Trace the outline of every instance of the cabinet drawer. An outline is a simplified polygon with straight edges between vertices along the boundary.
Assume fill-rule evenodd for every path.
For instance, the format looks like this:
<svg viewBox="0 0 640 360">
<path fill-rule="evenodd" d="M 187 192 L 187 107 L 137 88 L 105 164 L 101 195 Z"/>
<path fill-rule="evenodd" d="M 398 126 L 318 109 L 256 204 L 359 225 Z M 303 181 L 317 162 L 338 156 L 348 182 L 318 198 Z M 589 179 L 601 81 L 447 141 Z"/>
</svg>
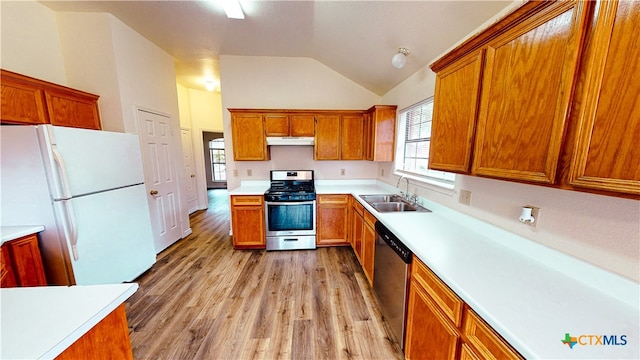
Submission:
<svg viewBox="0 0 640 360">
<path fill-rule="evenodd" d="M 481 357 L 487 359 L 522 359 L 522 357 L 514 350 L 487 324 L 476 314 L 471 310 L 468 307 L 465 312 L 465 323 L 463 332 L 466 338 L 466 342 L 472 345 Z"/>
<path fill-rule="evenodd" d="M 243 195 L 241 196 L 231 196 L 231 203 L 233 206 L 237 206 L 262 205 L 263 203 L 263 199 L 264 199 L 263 195 L 253 195 L 245 196 L 247 195 Z"/>
<path fill-rule="evenodd" d="M 318 195 L 318 203 L 321 204 L 348 204 L 350 195 L 346 194 L 331 194 L 329 195 Z"/>
<path fill-rule="evenodd" d="M 444 313 L 457 327 L 461 327 L 462 321 L 463 301 L 450 289 L 425 265 L 415 256 L 412 266 L 412 279 L 418 282 L 438 305 Z"/>
<path fill-rule="evenodd" d="M 365 223 L 372 227 L 375 227 L 375 223 L 377 220 L 369 211 L 365 210 L 364 211 L 364 219 Z"/>
<path fill-rule="evenodd" d="M 361 215 L 363 215 L 364 208 L 362 204 L 360 204 L 354 197 L 353 202 L 353 207 L 354 211 Z"/>
</svg>

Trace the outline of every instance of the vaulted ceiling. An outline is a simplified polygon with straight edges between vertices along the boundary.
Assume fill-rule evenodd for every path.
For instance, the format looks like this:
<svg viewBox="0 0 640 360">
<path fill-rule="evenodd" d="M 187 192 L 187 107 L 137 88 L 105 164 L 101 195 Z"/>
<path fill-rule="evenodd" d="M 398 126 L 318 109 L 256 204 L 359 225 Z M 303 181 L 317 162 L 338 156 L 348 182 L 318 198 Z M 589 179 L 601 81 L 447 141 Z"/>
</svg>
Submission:
<svg viewBox="0 0 640 360">
<path fill-rule="evenodd" d="M 312 58 L 375 93 L 382 95 L 430 62 L 490 18 L 512 3 L 508 0 L 498 1 L 255 1 L 240 0 L 246 16 L 244 20 L 233 20 L 226 17 L 219 0 L 201 1 L 40 1 L 54 11 L 108 12 L 173 56 L 176 61 L 177 82 L 191 88 L 204 89 L 204 76 L 219 79 L 218 55 L 297 57 Z M 401 46 L 410 50 L 405 68 L 397 69 L 391 65 L 391 59 Z"/>
</svg>

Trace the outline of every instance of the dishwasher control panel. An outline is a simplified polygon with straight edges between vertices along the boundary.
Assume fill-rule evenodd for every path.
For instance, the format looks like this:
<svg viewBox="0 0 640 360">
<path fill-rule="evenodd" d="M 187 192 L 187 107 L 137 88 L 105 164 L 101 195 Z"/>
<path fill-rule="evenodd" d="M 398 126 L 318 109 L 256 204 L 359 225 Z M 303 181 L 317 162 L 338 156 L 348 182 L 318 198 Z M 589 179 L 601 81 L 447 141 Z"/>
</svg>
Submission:
<svg viewBox="0 0 640 360">
<path fill-rule="evenodd" d="M 377 221 L 375 224 L 376 233 L 378 237 L 382 239 L 390 248 L 394 250 L 399 257 L 407 264 L 411 263 L 412 257 L 412 251 L 395 236 L 389 229 L 384 226 L 381 222 Z"/>
</svg>

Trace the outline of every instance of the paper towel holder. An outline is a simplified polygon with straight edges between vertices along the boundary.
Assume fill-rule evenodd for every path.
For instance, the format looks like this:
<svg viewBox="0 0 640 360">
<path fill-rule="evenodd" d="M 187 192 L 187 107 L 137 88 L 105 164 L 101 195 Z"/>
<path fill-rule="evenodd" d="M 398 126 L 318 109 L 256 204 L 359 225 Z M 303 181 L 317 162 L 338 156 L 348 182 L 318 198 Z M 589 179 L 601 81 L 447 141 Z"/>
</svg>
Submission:
<svg viewBox="0 0 640 360">
<path fill-rule="evenodd" d="M 535 207 L 528 205 L 524 205 L 522 209 L 519 219 L 520 222 L 531 225 L 535 223 L 536 220 L 534 214 Z"/>
</svg>

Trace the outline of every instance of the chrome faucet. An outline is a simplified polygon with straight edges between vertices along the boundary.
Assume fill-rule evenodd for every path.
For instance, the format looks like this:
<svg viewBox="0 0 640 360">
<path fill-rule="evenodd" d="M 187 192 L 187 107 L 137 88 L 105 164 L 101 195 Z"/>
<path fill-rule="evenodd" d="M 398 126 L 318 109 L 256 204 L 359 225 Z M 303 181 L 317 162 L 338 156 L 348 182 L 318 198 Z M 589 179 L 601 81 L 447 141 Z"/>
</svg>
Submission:
<svg viewBox="0 0 640 360">
<path fill-rule="evenodd" d="M 401 190 L 402 197 L 408 200 L 409 200 L 410 196 L 409 189 L 409 179 L 403 176 L 401 176 L 398 180 L 396 186 L 399 190 L 399 185 L 403 178 L 406 182 L 406 193 L 402 194 L 402 192 Z"/>
</svg>

